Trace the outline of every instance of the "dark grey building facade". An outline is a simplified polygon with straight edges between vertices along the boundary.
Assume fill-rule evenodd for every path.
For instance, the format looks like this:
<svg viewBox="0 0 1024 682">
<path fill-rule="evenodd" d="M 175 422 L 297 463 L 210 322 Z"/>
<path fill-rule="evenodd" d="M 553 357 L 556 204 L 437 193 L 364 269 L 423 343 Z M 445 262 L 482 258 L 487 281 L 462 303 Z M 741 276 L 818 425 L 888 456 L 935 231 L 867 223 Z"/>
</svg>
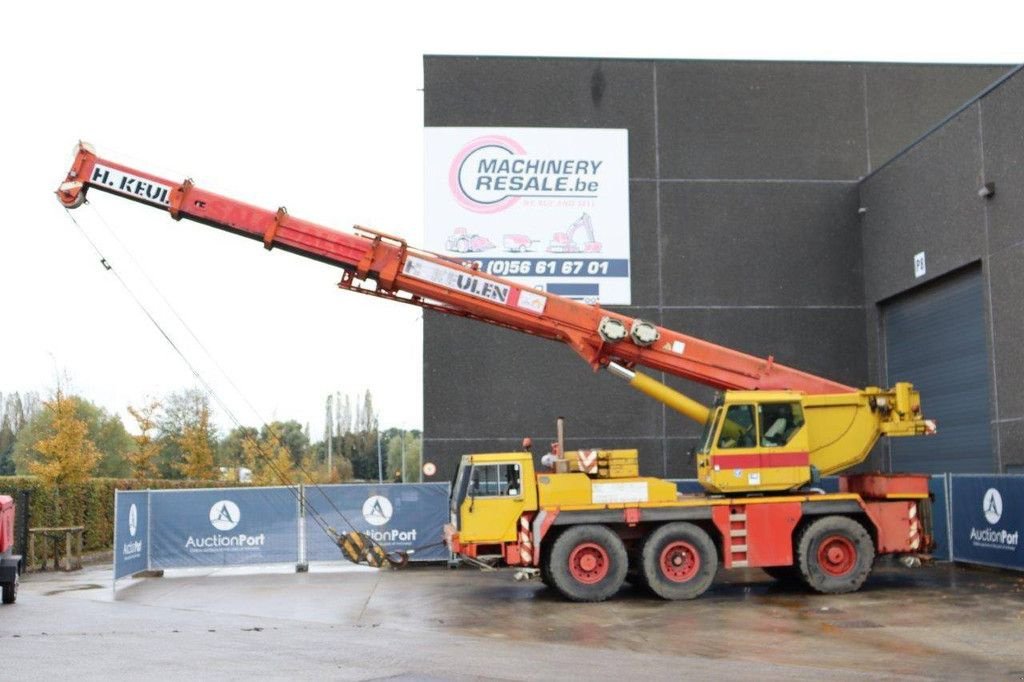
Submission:
<svg viewBox="0 0 1024 682">
<path fill-rule="evenodd" d="M 1004 471 L 1024 463 L 1024 373 L 1016 349 L 1024 339 L 1024 123 L 1024 79 L 1003 66 L 976 66 L 442 57 L 425 57 L 425 126 L 625 127 L 629 132 L 632 304 L 621 311 L 699 337 L 857 386 L 907 379 L 921 384 L 926 411 L 940 420 L 940 434 L 910 448 L 880 446 L 869 465 L 884 469 Z M 424 453 L 449 477 L 460 454 L 518 449 L 523 436 L 533 436 L 538 454 L 553 437 L 556 416 L 567 419 L 567 447 L 637 447 L 644 474 L 672 477 L 693 475 L 689 453 L 701 429 L 604 373 L 594 374 L 568 347 L 469 321 L 427 312 L 424 333 Z M 696 398 L 709 403 L 714 393 L 698 384 L 658 376 Z M 914 256 L 925 253 L 926 275 L 915 277 Z M 952 304 L 959 326 L 942 319 Z M 994 194 L 978 195 L 987 182 L 994 182 Z"/>
</svg>

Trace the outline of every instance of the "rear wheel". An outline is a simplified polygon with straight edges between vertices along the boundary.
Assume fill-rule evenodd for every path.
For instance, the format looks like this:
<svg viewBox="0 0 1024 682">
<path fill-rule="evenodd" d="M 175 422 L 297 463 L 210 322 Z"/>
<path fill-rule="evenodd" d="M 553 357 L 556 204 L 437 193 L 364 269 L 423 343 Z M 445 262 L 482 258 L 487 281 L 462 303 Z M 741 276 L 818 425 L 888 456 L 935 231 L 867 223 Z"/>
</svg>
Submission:
<svg viewBox="0 0 1024 682">
<path fill-rule="evenodd" d="M 658 596 L 670 600 L 693 599 L 705 592 L 713 582 L 718 566 L 718 556 L 714 543 L 704 530 L 690 523 L 678 522 L 663 525 L 651 534 L 644 544 L 642 555 L 642 570 L 647 587 Z"/>
<path fill-rule="evenodd" d="M 840 516 L 826 516 L 811 523 L 802 533 L 797 548 L 797 562 L 802 578 L 813 589 L 821 593 L 834 594 L 853 592 L 860 588 L 870 573 L 875 556 L 874 543 L 864 527 L 852 519 Z"/>
<path fill-rule="evenodd" d="M 17 571 L 16 571 L 12 581 L 3 584 L 2 591 L 2 604 L 11 604 L 16 601 L 19 578 Z"/>
<path fill-rule="evenodd" d="M 627 570 L 627 553 L 621 539 L 607 527 L 599 525 L 583 525 L 570 528 L 561 534 L 553 543 L 548 561 L 547 571 L 553 586 L 570 600 L 591 602 L 602 601 L 614 595 L 622 586 Z"/>
</svg>

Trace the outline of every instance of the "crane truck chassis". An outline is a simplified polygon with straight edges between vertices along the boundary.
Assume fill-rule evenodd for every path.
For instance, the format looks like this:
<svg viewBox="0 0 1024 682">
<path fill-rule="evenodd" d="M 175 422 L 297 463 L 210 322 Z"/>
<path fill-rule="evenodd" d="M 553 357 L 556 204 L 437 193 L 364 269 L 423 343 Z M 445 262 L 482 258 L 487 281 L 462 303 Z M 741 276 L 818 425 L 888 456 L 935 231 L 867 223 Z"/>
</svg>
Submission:
<svg viewBox="0 0 1024 682">
<path fill-rule="evenodd" d="M 868 577 L 876 557 L 883 554 L 920 555 L 933 547 L 928 476 L 908 474 L 840 475 L 840 493 L 828 494 L 814 486 L 821 476 L 839 473 L 864 461 L 879 438 L 934 434 L 935 424 L 923 417 L 918 392 L 908 383 L 858 389 L 721 346 L 640 319 L 532 289 L 476 270 L 473 265 L 410 247 L 403 239 L 357 226 L 355 234 L 341 233 L 291 216 L 284 207 L 272 212 L 201 189 L 190 179 L 177 183 L 97 156 L 91 146 L 79 144 L 70 172 L 55 193 L 68 210 L 82 205 L 90 188 L 168 211 L 175 220 L 186 218 L 343 268 L 340 288 L 497 325 L 568 344 L 595 370 L 605 369 L 635 388 L 705 427 L 695 455 L 698 479 L 705 493 L 681 496 L 672 482 L 639 475 L 637 450 L 581 450 L 568 456 L 560 439 L 539 470 L 530 452 L 463 455 L 450 497 L 451 522 L 443 530 L 450 550 L 473 561 L 488 558 L 519 569 L 521 575 L 535 575 L 573 601 L 601 601 L 614 595 L 628 577 L 668 600 L 696 598 L 710 586 L 719 568 L 761 568 L 777 579 L 798 581 L 822 593 L 856 591 Z M 710 409 L 637 370 L 640 365 L 723 390 Z"/>
</svg>

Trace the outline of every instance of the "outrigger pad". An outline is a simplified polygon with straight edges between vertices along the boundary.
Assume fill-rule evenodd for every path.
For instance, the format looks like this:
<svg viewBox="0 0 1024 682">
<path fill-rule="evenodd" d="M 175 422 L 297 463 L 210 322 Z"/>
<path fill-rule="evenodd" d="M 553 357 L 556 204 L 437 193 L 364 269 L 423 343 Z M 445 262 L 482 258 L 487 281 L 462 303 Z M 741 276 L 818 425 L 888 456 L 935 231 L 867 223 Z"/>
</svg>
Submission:
<svg viewBox="0 0 1024 682">
<path fill-rule="evenodd" d="M 389 568 L 391 564 L 384 549 L 378 544 L 374 542 L 364 534 L 357 531 L 348 531 L 336 541 L 346 559 L 357 564 L 363 563 L 376 568 Z"/>
</svg>

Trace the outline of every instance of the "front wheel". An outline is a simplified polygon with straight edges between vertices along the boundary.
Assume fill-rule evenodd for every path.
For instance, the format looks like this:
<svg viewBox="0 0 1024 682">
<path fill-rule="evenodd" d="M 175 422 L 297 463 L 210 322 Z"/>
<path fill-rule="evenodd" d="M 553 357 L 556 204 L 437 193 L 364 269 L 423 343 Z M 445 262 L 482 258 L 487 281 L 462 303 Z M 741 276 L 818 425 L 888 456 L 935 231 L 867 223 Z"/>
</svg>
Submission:
<svg viewBox="0 0 1024 682">
<path fill-rule="evenodd" d="M 718 555 L 714 543 L 704 530 L 690 523 L 676 522 L 663 525 L 651 534 L 644 544 L 642 555 L 642 569 L 645 581 L 650 590 L 663 599 L 672 600 L 694 599 L 704 593 L 712 584 L 718 568 Z"/>
<path fill-rule="evenodd" d="M 566 597 L 574 601 L 587 602 L 603 601 L 616 593 L 621 587 L 626 576 L 628 560 L 625 547 L 621 539 L 605 525 L 582 525 L 572 527 L 560 534 L 552 546 L 548 561 L 547 572 L 553 586 Z"/>
<path fill-rule="evenodd" d="M 859 589 L 871 572 L 875 556 L 874 542 L 864 527 L 852 519 L 841 516 L 825 516 L 811 523 L 802 533 L 797 545 L 797 565 L 804 580 L 812 589 L 825 594 L 836 594 L 853 592 Z"/>
</svg>

